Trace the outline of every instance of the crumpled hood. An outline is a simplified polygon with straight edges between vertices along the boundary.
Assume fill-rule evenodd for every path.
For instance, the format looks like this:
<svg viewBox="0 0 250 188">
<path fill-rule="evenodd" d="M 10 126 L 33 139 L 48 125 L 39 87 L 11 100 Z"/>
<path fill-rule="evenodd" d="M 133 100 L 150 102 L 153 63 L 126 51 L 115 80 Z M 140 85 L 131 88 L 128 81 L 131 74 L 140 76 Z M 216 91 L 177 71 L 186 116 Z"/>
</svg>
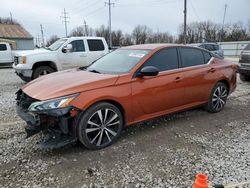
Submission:
<svg viewBox="0 0 250 188">
<path fill-rule="evenodd" d="M 111 75 L 94 73 L 77 69 L 73 69 L 50 74 L 36 79 L 22 87 L 22 90 L 29 96 L 36 99 L 41 100 L 46 100 L 63 96 L 81 92 L 90 90 L 109 86 L 115 84 L 115 83 L 119 75 Z"/>
<path fill-rule="evenodd" d="M 52 52 L 46 49 L 36 49 L 34 50 L 27 50 L 19 51 L 15 51 L 14 55 L 17 56 L 25 56 L 34 55 L 38 55 Z"/>
</svg>

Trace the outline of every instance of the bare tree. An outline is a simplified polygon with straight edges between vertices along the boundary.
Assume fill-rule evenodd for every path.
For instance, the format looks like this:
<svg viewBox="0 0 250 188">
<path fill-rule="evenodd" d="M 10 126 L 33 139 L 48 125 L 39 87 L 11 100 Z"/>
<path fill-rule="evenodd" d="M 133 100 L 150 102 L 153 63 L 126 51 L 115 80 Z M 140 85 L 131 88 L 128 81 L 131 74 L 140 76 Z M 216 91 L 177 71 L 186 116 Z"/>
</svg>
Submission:
<svg viewBox="0 0 250 188">
<path fill-rule="evenodd" d="M 148 37 L 147 42 L 148 43 L 173 43 L 174 41 L 174 37 L 167 32 L 156 32 L 158 33 L 153 33 Z"/>
<path fill-rule="evenodd" d="M 93 36 L 94 32 L 93 28 L 90 27 L 86 28 L 82 27 L 84 26 L 78 26 L 73 29 L 72 30 L 70 34 L 70 36 Z"/>
<path fill-rule="evenodd" d="M 21 24 L 17 21 L 13 19 L 6 17 L 8 18 L 1 18 L 0 16 L 0 24 L 12 24 L 19 25 Z"/>
<path fill-rule="evenodd" d="M 125 34 L 123 37 L 122 41 L 121 42 L 122 47 L 123 46 L 127 46 L 132 45 L 134 44 L 132 38 L 131 34 Z"/>
<path fill-rule="evenodd" d="M 103 37 L 107 40 L 105 41 L 109 41 L 109 31 L 108 27 L 107 27 L 103 25 L 102 24 L 99 28 L 95 29 L 95 35 L 99 37 Z"/>
<path fill-rule="evenodd" d="M 75 28 L 71 31 L 70 36 L 84 36 L 85 34 L 84 28 L 81 26 L 79 26 Z"/>
<path fill-rule="evenodd" d="M 49 46 L 59 39 L 60 38 L 56 35 L 52 35 L 47 41 L 46 46 L 47 48 Z"/>
<path fill-rule="evenodd" d="M 226 39 L 226 41 L 238 41 L 247 40 L 249 35 L 247 27 L 243 27 L 245 26 L 240 22 L 233 24 L 229 29 L 229 33 Z"/>
<path fill-rule="evenodd" d="M 150 35 L 152 32 L 150 28 L 144 25 L 139 25 L 135 27 L 132 33 L 133 39 L 135 40 L 135 44 L 142 44 L 146 43 L 147 39 Z"/>
<path fill-rule="evenodd" d="M 116 30 L 118 31 L 113 31 L 112 34 L 112 45 L 115 46 L 121 46 L 122 41 L 123 39 L 123 35 L 121 30 Z"/>
</svg>

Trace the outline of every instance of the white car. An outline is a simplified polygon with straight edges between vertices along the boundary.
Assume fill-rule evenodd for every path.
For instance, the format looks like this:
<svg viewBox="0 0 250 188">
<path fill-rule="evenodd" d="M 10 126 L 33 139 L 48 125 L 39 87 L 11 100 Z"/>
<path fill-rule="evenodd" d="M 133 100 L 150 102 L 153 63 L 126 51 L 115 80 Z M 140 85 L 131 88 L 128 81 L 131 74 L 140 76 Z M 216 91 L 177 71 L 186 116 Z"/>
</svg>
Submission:
<svg viewBox="0 0 250 188">
<path fill-rule="evenodd" d="M 7 66 L 12 64 L 13 62 L 13 54 L 12 54 L 13 52 L 9 43 L 4 42 L 0 42 L 0 66 Z"/>
<path fill-rule="evenodd" d="M 69 38 L 64 38 L 60 39 L 47 48 L 45 49 L 40 49 L 32 50 L 17 52 L 14 57 L 13 67 L 15 71 L 20 78 L 25 81 L 29 81 L 39 77 L 53 72 L 72 68 L 88 66 L 90 64 L 94 61 L 105 55 L 109 52 L 109 48 L 105 39 L 100 37 L 71 37 Z"/>
</svg>

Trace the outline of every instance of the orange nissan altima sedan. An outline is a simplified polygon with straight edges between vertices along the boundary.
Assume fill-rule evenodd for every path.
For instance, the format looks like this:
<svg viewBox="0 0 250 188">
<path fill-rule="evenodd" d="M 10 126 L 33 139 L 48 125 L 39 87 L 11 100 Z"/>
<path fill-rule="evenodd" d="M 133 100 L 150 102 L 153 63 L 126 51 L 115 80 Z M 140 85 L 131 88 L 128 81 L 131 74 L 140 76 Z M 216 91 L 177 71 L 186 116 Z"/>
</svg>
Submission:
<svg viewBox="0 0 250 188">
<path fill-rule="evenodd" d="M 126 47 L 116 50 L 94 62 L 88 67 L 76 69 L 55 73 L 41 77 L 27 84 L 17 92 L 17 111 L 20 117 L 27 122 L 26 130 L 27 136 L 31 136 L 39 132 L 43 132 L 46 137 L 40 142 L 40 146 L 47 148 L 56 148 L 74 142 L 78 140 L 89 149 L 100 149 L 110 145 L 115 142 L 120 135 L 123 128 L 130 125 L 164 115 L 188 109 L 199 106 L 205 106 L 209 112 L 217 112 L 221 111 L 226 103 L 228 95 L 236 89 L 236 75 L 237 65 L 233 63 L 226 61 L 206 50 L 198 48 L 181 45 L 165 44 L 146 44 Z"/>
</svg>

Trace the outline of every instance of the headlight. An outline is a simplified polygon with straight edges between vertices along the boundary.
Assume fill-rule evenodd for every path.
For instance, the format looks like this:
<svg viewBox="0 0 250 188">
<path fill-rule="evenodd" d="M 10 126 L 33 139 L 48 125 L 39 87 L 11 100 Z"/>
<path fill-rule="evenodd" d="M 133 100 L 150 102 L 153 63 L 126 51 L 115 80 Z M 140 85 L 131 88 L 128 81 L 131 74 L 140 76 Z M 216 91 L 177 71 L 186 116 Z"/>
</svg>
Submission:
<svg viewBox="0 0 250 188">
<path fill-rule="evenodd" d="M 26 64 L 26 56 L 22 56 L 22 61 L 21 59 L 22 63 L 22 64 Z"/>
<path fill-rule="evenodd" d="M 50 100 L 45 101 L 35 102 L 30 105 L 28 109 L 28 111 L 40 111 L 54 109 L 61 108 L 69 106 L 69 104 L 73 99 L 79 95 L 80 94 L 73 94 L 75 95 L 71 95 L 58 98 Z"/>
</svg>

